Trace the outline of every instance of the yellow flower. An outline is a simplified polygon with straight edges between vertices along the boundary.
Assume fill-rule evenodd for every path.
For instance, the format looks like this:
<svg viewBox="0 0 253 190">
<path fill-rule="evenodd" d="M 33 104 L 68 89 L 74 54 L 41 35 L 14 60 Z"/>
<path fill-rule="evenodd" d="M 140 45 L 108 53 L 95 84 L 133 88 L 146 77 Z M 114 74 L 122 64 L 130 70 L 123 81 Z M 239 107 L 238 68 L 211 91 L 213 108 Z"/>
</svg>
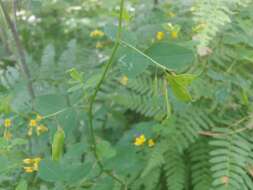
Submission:
<svg viewBox="0 0 253 190">
<path fill-rule="evenodd" d="M 43 125 L 40 125 L 36 127 L 36 132 L 38 136 L 42 133 L 49 131 L 48 130 L 48 128 Z"/>
<path fill-rule="evenodd" d="M 27 134 L 28 136 L 32 136 L 33 132 L 33 128 L 31 126 L 28 130 Z"/>
<path fill-rule="evenodd" d="M 148 141 L 148 145 L 149 147 L 153 147 L 155 144 L 155 143 L 153 139 L 149 139 Z"/>
<path fill-rule="evenodd" d="M 9 140 L 13 137 L 12 136 L 11 132 L 7 131 L 4 131 L 3 139 L 4 138 L 5 140 Z"/>
<path fill-rule="evenodd" d="M 163 32 L 157 32 L 156 35 L 156 39 L 159 41 L 163 40 L 165 36 L 165 33 Z"/>
<path fill-rule="evenodd" d="M 37 121 L 33 119 L 31 119 L 29 123 L 30 128 L 31 127 L 33 127 L 37 126 Z"/>
<path fill-rule="evenodd" d="M 128 80 L 129 80 L 127 76 L 125 75 L 121 77 L 120 82 L 122 85 L 126 86 L 128 84 Z"/>
<path fill-rule="evenodd" d="M 23 160 L 24 165 L 25 164 L 28 164 L 29 165 L 28 167 L 24 167 L 25 172 L 30 173 L 35 172 L 33 171 L 38 171 L 39 166 L 40 162 L 42 159 L 40 157 L 36 157 L 32 159 L 31 158 L 27 158 Z"/>
<path fill-rule="evenodd" d="M 143 134 L 138 137 L 145 142 L 146 140 L 145 135 Z"/>
<path fill-rule="evenodd" d="M 171 34 L 171 38 L 173 39 L 177 39 L 178 37 L 178 31 L 172 31 Z"/>
<path fill-rule="evenodd" d="M 39 163 L 34 163 L 33 165 L 33 169 L 34 171 L 38 171 L 39 165 Z"/>
<path fill-rule="evenodd" d="M 36 119 L 31 119 L 29 123 L 29 128 L 27 134 L 28 136 L 32 136 L 33 132 L 33 127 L 36 127 L 37 125 L 37 123 L 38 119 L 37 121 L 38 115 Z M 40 117 L 39 118 L 40 120 Z"/>
<path fill-rule="evenodd" d="M 37 157 L 33 159 L 33 162 L 36 163 L 40 163 L 41 160 L 43 160 L 39 157 Z"/>
<path fill-rule="evenodd" d="M 26 164 L 33 164 L 33 159 L 27 158 L 23 160 L 23 163 Z"/>
<path fill-rule="evenodd" d="M 140 146 L 144 144 L 146 140 L 145 135 L 141 134 L 143 135 L 139 135 L 141 136 L 135 138 L 135 140 L 134 145 L 139 146 Z"/>
<path fill-rule="evenodd" d="M 96 44 L 96 48 L 99 49 L 103 48 L 103 44 L 101 42 L 97 42 Z"/>
<path fill-rule="evenodd" d="M 5 119 L 4 122 L 4 127 L 9 128 L 10 127 L 12 123 L 11 119 Z"/>
<path fill-rule="evenodd" d="M 99 37 L 103 37 L 105 35 L 104 32 L 103 32 L 100 30 L 95 30 L 90 33 L 90 37 L 94 38 Z"/>
<path fill-rule="evenodd" d="M 37 121 L 41 121 L 43 118 L 43 116 L 42 116 L 38 114 L 37 113 L 36 120 Z"/>
<path fill-rule="evenodd" d="M 31 173 L 35 171 L 34 170 L 33 167 L 23 167 L 25 172 L 27 173 Z"/>
<path fill-rule="evenodd" d="M 34 158 L 33 161 L 34 161 L 33 168 L 35 171 L 38 171 L 39 166 L 41 159 L 40 157 L 36 157 L 38 158 Z"/>
</svg>

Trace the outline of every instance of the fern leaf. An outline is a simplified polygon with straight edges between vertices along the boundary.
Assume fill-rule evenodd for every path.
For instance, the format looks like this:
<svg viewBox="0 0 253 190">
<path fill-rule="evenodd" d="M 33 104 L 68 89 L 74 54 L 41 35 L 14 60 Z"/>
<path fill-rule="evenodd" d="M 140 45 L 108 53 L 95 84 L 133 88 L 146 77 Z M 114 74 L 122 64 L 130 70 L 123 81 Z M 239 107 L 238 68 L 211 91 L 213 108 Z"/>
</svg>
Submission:
<svg viewBox="0 0 253 190">
<path fill-rule="evenodd" d="M 192 181 L 193 186 L 193 190 L 210 190 L 210 187 L 212 182 L 212 178 L 210 168 L 210 163 L 208 162 L 209 156 L 210 146 L 209 148 L 208 142 L 206 139 L 202 138 L 193 145 L 190 150 L 191 160 Z"/>
<path fill-rule="evenodd" d="M 185 186 L 186 176 L 186 167 L 185 162 L 183 156 L 175 147 L 172 147 L 165 153 L 166 161 L 164 168 L 166 174 L 166 178 L 167 186 L 168 190 L 183 190 Z"/>
<path fill-rule="evenodd" d="M 252 1 L 250 0 L 211 0 L 213 1 L 207 0 L 197 0 L 196 2 L 194 14 L 194 19 L 196 23 L 201 24 L 203 25 L 203 29 L 198 33 L 199 43 L 200 41 L 200 46 L 208 46 L 210 42 L 217 34 L 221 29 L 225 25 L 231 22 L 231 17 L 233 9 L 237 6 L 246 6 Z"/>
<path fill-rule="evenodd" d="M 212 173 L 213 179 L 212 185 L 216 188 L 233 189 L 248 189 L 244 181 L 244 176 L 248 175 L 245 169 L 247 165 L 247 161 L 250 153 L 250 145 L 248 141 L 242 136 L 238 134 L 233 134 L 231 129 L 227 128 L 215 128 L 215 132 L 226 134 L 231 134 L 233 135 L 219 135 L 214 138 L 209 144 L 215 149 L 210 152 L 211 159 L 210 157 L 210 162 L 212 165 L 211 169 Z"/>
<path fill-rule="evenodd" d="M 156 146 L 155 146 L 150 154 L 150 158 L 149 159 L 146 167 L 142 173 L 142 177 L 145 176 L 150 173 L 153 169 L 158 168 L 160 168 L 164 163 L 165 162 L 163 154 L 164 154 L 167 149 L 167 145 L 166 141 L 161 142 L 163 143 L 156 144 Z"/>
</svg>

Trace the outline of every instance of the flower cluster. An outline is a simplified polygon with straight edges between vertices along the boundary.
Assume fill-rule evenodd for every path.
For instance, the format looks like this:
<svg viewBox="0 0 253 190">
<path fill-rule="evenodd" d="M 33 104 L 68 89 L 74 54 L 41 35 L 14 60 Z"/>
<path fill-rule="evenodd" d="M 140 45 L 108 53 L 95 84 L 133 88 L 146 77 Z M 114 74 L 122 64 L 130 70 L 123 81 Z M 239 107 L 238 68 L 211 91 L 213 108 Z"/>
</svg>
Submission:
<svg viewBox="0 0 253 190">
<path fill-rule="evenodd" d="M 173 25 L 172 23 L 168 23 L 165 27 L 167 31 L 168 30 L 170 33 L 170 35 L 172 39 L 177 39 L 180 31 L 181 29 L 182 28 L 178 25 Z"/>
<path fill-rule="evenodd" d="M 10 140 L 12 137 L 12 133 L 10 131 L 10 127 L 12 126 L 12 122 L 11 119 L 8 118 L 4 120 L 3 124 L 5 128 L 4 131 L 3 138 L 7 140 Z"/>
<path fill-rule="evenodd" d="M 35 157 L 37 158 L 27 158 L 23 160 L 23 162 L 26 166 L 23 167 L 23 168 L 26 173 L 31 173 L 35 171 L 38 171 L 39 166 L 41 159 L 40 157 Z"/>
<path fill-rule="evenodd" d="M 95 30 L 90 33 L 90 37 L 95 38 L 99 37 L 103 37 L 105 35 L 103 31 L 99 30 Z"/>
<path fill-rule="evenodd" d="M 164 26 L 165 30 L 169 32 L 170 34 L 170 38 L 173 39 L 177 39 L 180 31 L 181 30 L 180 26 L 171 24 L 172 23 L 168 23 L 168 24 Z M 166 35 L 165 32 L 161 31 L 158 31 L 156 34 L 156 39 L 157 41 L 161 41 L 164 40 Z"/>
<path fill-rule="evenodd" d="M 152 139 L 148 139 L 148 142 L 144 134 L 140 134 L 142 135 L 137 136 L 134 141 L 134 145 L 137 146 L 141 146 L 145 144 L 147 141 L 147 143 L 149 147 L 153 147 L 155 144 L 154 140 Z"/>
<path fill-rule="evenodd" d="M 34 128 L 36 131 L 36 133 L 38 136 L 43 133 L 48 131 L 48 128 L 43 125 L 44 124 L 39 124 L 39 122 L 44 118 L 40 115 L 38 115 L 37 114 L 36 119 L 31 119 L 29 122 L 28 128 L 29 126 L 28 133 L 27 132 L 28 136 L 32 136 Z"/>
<path fill-rule="evenodd" d="M 106 34 L 102 31 L 97 29 L 95 30 L 90 33 L 90 37 L 93 38 L 101 38 Z M 97 41 L 95 46 L 98 50 L 99 49 L 103 48 L 106 44 L 106 42 Z"/>
<path fill-rule="evenodd" d="M 134 144 L 137 146 L 139 146 L 143 145 L 146 141 L 145 134 L 144 136 L 143 134 L 135 138 Z"/>
</svg>

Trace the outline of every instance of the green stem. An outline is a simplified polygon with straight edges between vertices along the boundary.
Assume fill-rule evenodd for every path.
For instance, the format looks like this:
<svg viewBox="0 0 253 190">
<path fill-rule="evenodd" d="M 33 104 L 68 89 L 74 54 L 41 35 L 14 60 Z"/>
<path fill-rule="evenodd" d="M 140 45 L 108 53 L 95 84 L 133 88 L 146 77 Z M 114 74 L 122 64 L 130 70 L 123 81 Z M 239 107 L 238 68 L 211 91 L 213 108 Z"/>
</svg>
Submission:
<svg viewBox="0 0 253 190">
<path fill-rule="evenodd" d="M 94 154 L 96 160 L 102 172 L 107 174 L 107 175 L 112 177 L 115 181 L 119 182 L 122 186 L 126 184 L 120 179 L 114 175 L 110 172 L 104 169 L 103 163 L 101 161 L 97 152 L 97 147 L 96 142 L 94 129 L 93 124 L 93 117 L 94 119 L 93 111 L 93 107 L 98 93 L 101 87 L 112 64 L 117 51 L 119 47 L 122 33 L 123 10 L 124 8 L 124 0 L 121 0 L 120 7 L 120 13 L 118 29 L 116 39 L 115 44 L 112 51 L 111 55 L 106 65 L 101 77 L 95 88 L 95 90 L 92 96 L 91 97 L 90 103 L 88 111 L 89 121 L 89 126 L 91 145 L 92 150 Z"/>
<path fill-rule="evenodd" d="M 168 90 L 167 86 L 168 86 L 166 79 L 164 79 L 164 96 L 166 104 L 167 116 L 168 119 L 171 115 L 171 106 L 169 101 Z"/>
</svg>

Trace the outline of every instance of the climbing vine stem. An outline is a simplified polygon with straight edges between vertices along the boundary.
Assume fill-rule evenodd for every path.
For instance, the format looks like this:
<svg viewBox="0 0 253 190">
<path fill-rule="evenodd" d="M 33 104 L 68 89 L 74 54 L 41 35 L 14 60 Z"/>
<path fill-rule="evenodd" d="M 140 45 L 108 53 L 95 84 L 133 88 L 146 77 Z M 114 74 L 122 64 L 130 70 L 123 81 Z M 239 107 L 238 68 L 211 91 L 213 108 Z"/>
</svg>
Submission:
<svg viewBox="0 0 253 190">
<path fill-rule="evenodd" d="M 91 97 L 88 111 L 89 121 L 89 131 L 91 147 L 98 165 L 101 171 L 101 173 L 104 173 L 111 177 L 116 181 L 121 184 L 124 189 L 127 189 L 127 186 L 123 180 L 122 180 L 112 172 L 105 169 L 101 160 L 98 155 L 96 142 L 94 129 L 93 124 L 94 115 L 93 114 L 93 107 L 98 93 L 105 79 L 112 64 L 114 60 L 114 58 L 119 47 L 122 34 L 123 11 L 124 9 L 124 0 L 121 0 L 120 5 L 119 23 L 118 26 L 117 34 L 114 46 L 110 57 L 108 61 L 105 66 L 104 70 L 100 79 L 95 88 L 94 92 Z"/>
</svg>

